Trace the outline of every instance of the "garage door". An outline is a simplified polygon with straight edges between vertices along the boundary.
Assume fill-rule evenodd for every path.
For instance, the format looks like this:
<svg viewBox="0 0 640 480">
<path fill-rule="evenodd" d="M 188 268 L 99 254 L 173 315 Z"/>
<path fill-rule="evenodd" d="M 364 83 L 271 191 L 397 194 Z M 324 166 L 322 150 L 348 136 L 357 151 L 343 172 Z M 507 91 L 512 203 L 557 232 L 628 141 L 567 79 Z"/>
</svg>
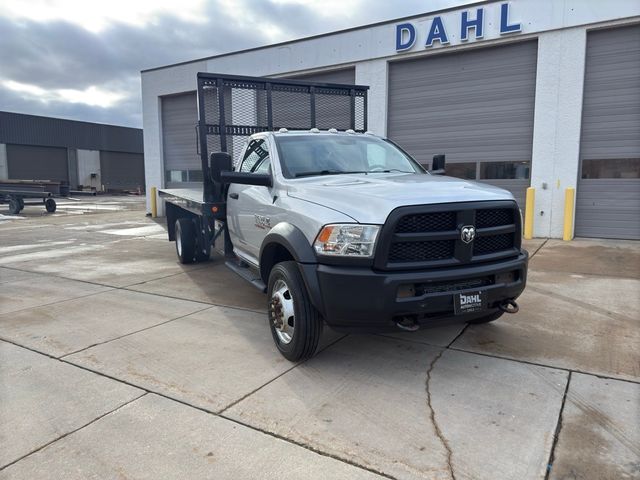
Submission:
<svg viewBox="0 0 640 480">
<path fill-rule="evenodd" d="M 529 185 L 533 131 L 537 52 L 537 42 L 533 41 L 457 53 L 436 55 L 425 58 L 390 63 L 389 68 L 388 135 L 423 164 L 430 165 L 434 154 L 446 154 L 447 174 L 494 184 L 511 191 L 523 208 L 525 191 Z"/>
<path fill-rule="evenodd" d="M 60 148 L 9 144 L 6 146 L 8 165 L 8 179 L 39 180 L 69 181 L 68 169 L 67 148 Z"/>
<path fill-rule="evenodd" d="M 197 97 L 195 92 L 171 96 L 162 98 L 162 125 L 165 178 L 166 187 L 184 186 L 189 183 L 202 182 L 201 160 L 197 152 L 196 140 L 197 142 L 196 127 L 198 121 L 197 106 Z"/>
<path fill-rule="evenodd" d="M 144 159 L 142 154 L 104 151 L 100 151 L 100 157 L 101 179 L 106 190 L 110 191 L 143 189 L 145 184 L 144 171 Z"/>
<path fill-rule="evenodd" d="M 581 142 L 581 168 L 577 192 L 575 232 L 577 236 L 628 239 L 640 239 L 640 26 L 635 26 L 588 33 Z"/>
<path fill-rule="evenodd" d="M 350 122 L 351 114 L 349 102 L 345 102 L 343 98 L 335 95 L 316 93 L 316 127 L 325 130 L 332 128 L 343 130 L 351 128 Z M 301 75 L 287 76 L 286 78 L 316 82 L 327 83 L 346 84 L 350 85 L 355 84 L 355 68 L 346 68 L 344 69 L 334 70 Z M 299 103 L 292 108 L 286 108 L 290 97 L 287 92 L 274 92 L 274 109 L 273 116 L 275 125 L 281 117 L 286 123 L 297 116 L 291 110 L 299 111 Z M 306 122 L 310 122 L 310 106 L 301 117 Z M 301 94 L 299 98 L 308 103 L 308 94 Z M 310 128 L 311 124 L 305 124 L 299 128 Z"/>
</svg>

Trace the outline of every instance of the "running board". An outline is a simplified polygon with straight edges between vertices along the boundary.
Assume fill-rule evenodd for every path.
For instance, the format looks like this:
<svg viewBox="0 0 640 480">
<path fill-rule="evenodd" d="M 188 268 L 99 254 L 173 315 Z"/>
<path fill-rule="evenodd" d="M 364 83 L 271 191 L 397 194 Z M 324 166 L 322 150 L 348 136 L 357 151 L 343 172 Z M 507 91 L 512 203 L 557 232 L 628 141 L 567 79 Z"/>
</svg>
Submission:
<svg viewBox="0 0 640 480">
<path fill-rule="evenodd" d="M 267 289 L 266 286 L 260 277 L 259 274 L 249 267 L 244 267 L 239 265 L 235 260 L 229 260 L 224 263 L 228 268 L 247 281 L 263 293 L 266 293 Z"/>
</svg>

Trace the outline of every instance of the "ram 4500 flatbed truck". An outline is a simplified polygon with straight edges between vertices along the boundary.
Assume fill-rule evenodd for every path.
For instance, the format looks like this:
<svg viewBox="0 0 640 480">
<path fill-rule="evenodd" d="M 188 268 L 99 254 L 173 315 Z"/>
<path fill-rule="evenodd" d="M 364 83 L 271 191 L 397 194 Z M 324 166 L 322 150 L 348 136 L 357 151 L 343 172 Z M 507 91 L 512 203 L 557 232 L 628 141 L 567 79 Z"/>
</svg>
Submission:
<svg viewBox="0 0 640 480">
<path fill-rule="evenodd" d="M 212 243 L 222 235 L 229 266 L 267 293 L 269 327 L 280 353 L 293 362 L 314 354 L 324 323 L 336 330 L 361 332 L 407 330 L 453 322 L 486 323 L 518 310 L 515 300 L 525 288 L 528 254 L 521 247 L 521 214 L 511 193 L 500 188 L 440 175 L 445 163 L 443 157 L 434 157 L 434 170 L 429 172 L 393 142 L 366 132 L 309 129 L 293 131 L 281 127 L 276 131 L 259 131 L 248 136 L 232 170 L 230 153 L 216 152 L 203 162 L 204 192 L 164 189 L 170 240 L 175 240 L 178 257 L 185 263 L 209 258 Z M 214 78 L 220 106 L 224 101 L 224 83 Z M 210 125 L 200 123 L 201 150 L 208 151 L 202 139 Z M 199 81 L 209 76 L 199 74 Z"/>
</svg>

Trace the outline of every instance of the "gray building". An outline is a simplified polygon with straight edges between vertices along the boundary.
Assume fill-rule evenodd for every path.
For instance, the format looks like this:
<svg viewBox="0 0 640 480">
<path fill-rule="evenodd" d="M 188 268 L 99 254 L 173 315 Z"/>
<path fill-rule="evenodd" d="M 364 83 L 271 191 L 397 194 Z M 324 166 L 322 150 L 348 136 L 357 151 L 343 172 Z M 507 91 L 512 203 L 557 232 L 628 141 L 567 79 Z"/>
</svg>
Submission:
<svg viewBox="0 0 640 480">
<path fill-rule="evenodd" d="M 640 2 L 628 0 L 587 1 L 487 0 L 480 2 L 321 35 L 154 68 L 141 72 L 146 176 L 147 186 L 176 187 L 198 181 L 201 175 L 195 127 L 197 121 L 196 80 L 197 72 L 297 78 L 328 82 L 368 85 L 368 128 L 376 134 L 390 137 L 422 163 L 428 165 L 435 154 L 447 154 L 447 174 L 508 188 L 524 209 L 526 188 L 535 188 L 533 236 L 563 238 L 566 208 L 574 215 L 566 215 L 576 236 L 632 239 L 640 238 Z M 577 194 L 574 202 L 565 206 L 567 189 Z M 230 103 L 239 103 L 245 97 L 239 96 Z"/>
<path fill-rule="evenodd" d="M 145 185 L 142 129 L 132 128 L 6 112 L 0 112 L 0 179 L 52 180 L 69 182 L 71 188 L 93 187 L 100 191 L 110 191 L 143 189 Z"/>
</svg>

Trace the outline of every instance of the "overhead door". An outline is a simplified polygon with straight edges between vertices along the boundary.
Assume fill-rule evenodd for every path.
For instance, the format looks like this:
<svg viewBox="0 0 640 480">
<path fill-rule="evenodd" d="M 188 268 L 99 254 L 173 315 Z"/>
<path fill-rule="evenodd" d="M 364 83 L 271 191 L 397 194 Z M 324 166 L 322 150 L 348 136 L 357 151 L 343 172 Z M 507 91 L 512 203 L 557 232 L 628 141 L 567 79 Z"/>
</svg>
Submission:
<svg viewBox="0 0 640 480">
<path fill-rule="evenodd" d="M 165 178 L 166 187 L 179 186 L 185 186 L 185 183 L 194 183 L 202 181 L 201 161 L 197 151 L 197 141 L 196 126 L 198 121 L 197 104 L 197 97 L 195 91 L 184 94 L 162 97 L 162 126 Z"/>
<path fill-rule="evenodd" d="M 67 148 L 62 148 L 8 144 L 6 147 L 7 152 L 8 170 L 9 179 L 36 180 L 69 181 L 68 169 Z"/>
<path fill-rule="evenodd" d="M 104 151 L 100 151 L 100 158 L 101 180 L 106 190 L 110 191 L 123 190 L 132 190 L 143 189 L 145 184 L 144 171 L 144 158 L 142 154 Z"/>
<path fill-rule="evenodd" d="M 323 130 L 333 128 L 344 130 L 351 128 L 350 121 L 351 117 L 350 104 L 338 96 L 325 93 L 320 89 L 315 92 L 315 103 L 316 127 Z M 344 84 L 351 85 L 355 84 L 355 67 L 300 75 L 287 76 L 286 78 L 324 83 Z M 291 108 L 288 107 L 292 95 L 287 92 L 274 92 L 274 124 L 278 123 L 279 117 L 289 121 L 297 116 L 292 114 L 292 109 L 300 112 L 300 104 L 296 102 Z M 310 128 L 310 123 L 311 114 L 309 105 L 299 117 L 302 123 L 297 128 Z M 309 103 L 309 98 L 307 94 L 300 94 L 300 99 L 304 102 Z"/>
<path fill-rule="evenodd" d="M 430 165 L 434 154 L 446 154 L 447 174 L 493 184 L 510 190 L 523 208 L 526 189 L 530 183 L 537 54 L 537 41 L 531 41 L 458 53 L 434 55 L 424 58 L 395 62 L 389 65 L 388 136 L 424 165 Z"/>
<path fill-rule="evenodd" d="M 588 32 L 587 44 L 581 143 L 581 165 L 577 192 L 575 232 L 577 236 L 628 239 L 640 239 L 640 25 L 616 29 Z"/>
</svg>

